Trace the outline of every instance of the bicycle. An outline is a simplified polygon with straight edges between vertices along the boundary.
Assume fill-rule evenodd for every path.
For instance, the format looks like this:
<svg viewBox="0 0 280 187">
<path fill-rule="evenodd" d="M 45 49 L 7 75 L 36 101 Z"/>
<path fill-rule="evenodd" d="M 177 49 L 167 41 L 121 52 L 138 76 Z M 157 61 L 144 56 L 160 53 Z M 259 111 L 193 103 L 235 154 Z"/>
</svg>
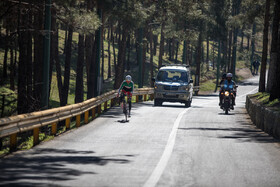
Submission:
<svg viewBox="0 0 280 187">
<path fill-rule="evenodd" d="M 130 117 L 129 113 L 128 115 L 129 111 L 128 113 L 128 108 L 127 104 L 131 98 L 130 97 L 126 99 L 127 95 L 124 93 L 121 94 L 122 102 L 122 106 L 123 112 L 125 116 L 125 122 L 128 122 L 128 117 Z"/>
</svg>

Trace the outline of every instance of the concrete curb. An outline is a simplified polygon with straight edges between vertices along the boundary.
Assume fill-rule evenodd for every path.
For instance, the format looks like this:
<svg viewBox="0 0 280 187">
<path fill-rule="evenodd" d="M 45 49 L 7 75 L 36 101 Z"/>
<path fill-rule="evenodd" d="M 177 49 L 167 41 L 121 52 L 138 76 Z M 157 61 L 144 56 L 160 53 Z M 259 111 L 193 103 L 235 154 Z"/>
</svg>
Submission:
<svg viewBox="0 0 280 187">
<path fill-rule="evenodd" d="M 276 111 L 273 110 L 266 107 L 262 106 L 262 104 L 257 101 L 256 98 L 252 97 L 252 95 L 247 95 L 246 100 L 246 108 L 248 113 L 251 118 L 252 121 L 257 127 L 261 129 L 275 138 L 280 139 L 280 112 Z"/>
</svg>

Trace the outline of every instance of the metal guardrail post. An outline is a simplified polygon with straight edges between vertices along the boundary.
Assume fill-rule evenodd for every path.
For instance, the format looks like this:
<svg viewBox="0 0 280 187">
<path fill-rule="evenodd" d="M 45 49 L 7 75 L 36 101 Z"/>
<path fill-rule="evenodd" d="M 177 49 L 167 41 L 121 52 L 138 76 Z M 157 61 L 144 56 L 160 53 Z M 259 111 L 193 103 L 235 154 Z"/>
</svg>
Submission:
<svg viewBox="0 0 280 187">
<path fill-rule="evenodd" d="M 150 94 L 150 99 L 153 100 L 154 100 L 154 94 Z"/>
<path fill-rule="evenodd" d="M 17 134 L 13 134 L 11 135 L 10 136 L 10 152 L 12 152 L 16 150 L 17 146 Z"/>
<path fill-rule="evenodd" d="M 147 94 L 145 94 L 144 97 L 144 101 L 147 101 Z"/>
<path fill-rule="evenodd" d="M 34 128 L 33 131 L 33 146 L 40 144 L 39 143 L 39 128 Z"/>
<path fill-rule="evenodd" d="M 92 110 L 92 119 L 95 119 L 96 114 L 96 110 L 95 106 Z"/>
<path fill-rule="evenodd" d="M 115 98 L 111 99 L 111 106 L 112 108 L 115 104 Z"/>
<path fill-rule="evenodd" d="M 136 95 L 136 103 L 140 102 L 139 101 L 139 95 Z"/>
<path fill-rule="evenodd" d="M 104 104 L 104 110 L 106 111 L 108 106 L 108 102 L 106 101 Z"/>
<path fill-rule="evenodd" d="M 52 123 L 52 129 L 51 127 L 52 131 L 52 135 L 55 135 L 57 132 L 57 123 Z"/>
<path fill-rule="evenodd" d="M 76 118 L 76 127 L 80 127 L 81 115 L 77 115 Z"/>
<path fill-rule="evenodd" d="M 87 124 L 88 122 L 89 115 L 89 111 L 86 111 L 84 117 L 84 123 Z"/>
<path fill-rule="evenodd" d="M 72 118 L 67 118 L 65 121 L 66 129 L 70 129 L 70 119 Z"/>
<path fill-rule="evenodd" d="M 101 113 L 101 105 L 102 104 L 98 105 L 98 115 L 102 114 Z"/>
</svg>

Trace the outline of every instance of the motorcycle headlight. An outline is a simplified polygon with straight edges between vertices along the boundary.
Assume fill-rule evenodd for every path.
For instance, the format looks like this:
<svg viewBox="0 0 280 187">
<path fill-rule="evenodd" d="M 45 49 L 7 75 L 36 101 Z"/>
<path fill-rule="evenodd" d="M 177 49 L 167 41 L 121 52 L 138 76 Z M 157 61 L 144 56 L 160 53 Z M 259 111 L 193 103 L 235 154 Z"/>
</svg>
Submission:
<svg viewBox="0 0 280 187">
<path fill-rule="evenodd" d="M 229 96 L 229 92 L 227 91 L 225 91 L 225 96 Z"/>
</svg>

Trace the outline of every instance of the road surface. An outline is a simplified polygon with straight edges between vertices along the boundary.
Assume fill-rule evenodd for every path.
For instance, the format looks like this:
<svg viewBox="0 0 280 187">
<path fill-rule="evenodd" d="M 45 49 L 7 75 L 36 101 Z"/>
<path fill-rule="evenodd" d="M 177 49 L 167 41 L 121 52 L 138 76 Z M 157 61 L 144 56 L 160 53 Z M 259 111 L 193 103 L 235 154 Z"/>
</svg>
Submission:
<svg viewBox="0 0 280 187">
<path fill-rule="evenodd" d="M 128 123 L 119 123 L 124 118 L 119 107 L 113 108 L 89 124 L 61 135 L 50 141 L 42 143 L 31 150 L 16 153 L 0 161 L 0 185 L 23 186 L 116 186 L 143 187 L 166 186 L 255 186 L 280 186 L 280 144 L 270 136 L 253 126 L 245 109 L 245 96 L 250 93 L 257 92 L 257 76 L 240 85 L 238 89 L 237 107 L 226 116 L 218 106 L 218 95 L 200 96 L 193 98 L 192 107 L 186 108 L 180 103 L 164 103 L 164 107 L 154 107 L 152 101 L 133 105 L 132 117 Z"/>
</svg>

